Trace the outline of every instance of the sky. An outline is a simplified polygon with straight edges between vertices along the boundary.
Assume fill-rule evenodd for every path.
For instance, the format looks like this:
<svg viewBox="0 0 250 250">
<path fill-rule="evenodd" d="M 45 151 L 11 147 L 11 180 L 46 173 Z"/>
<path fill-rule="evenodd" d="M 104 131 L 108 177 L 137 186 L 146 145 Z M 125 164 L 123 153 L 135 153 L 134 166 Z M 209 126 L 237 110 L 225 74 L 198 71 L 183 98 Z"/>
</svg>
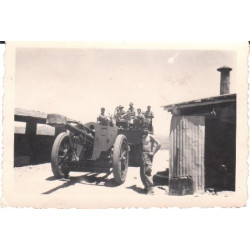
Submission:
<svg viewBox="0 0 250 250">
<path fill-rule="evenodd" d="M 237 54 L 233 51 L 211 50 L 166 50 L 124 49 L 44 48 L 17 48 L 16 55 L 15 94 L 15 107 L 41 111 L 47 113 L 58 113 L 83 122 L 95 121 L 100 112 L 100 108 L 105 107 L 108 113 L 113 114 L 115 107 L 121 104 L 127 109 L 129 102 L 133 102 L 135 107 L 146 111 L 146 105 L 151 105 L 155 116 L 154 123 L 155 133 L 161 135 L 169 135 L 171 114 L 164 110 L 161 106 L 186 101 L 219 95 L 220 83 L 220 74 L 216 69 L 224 65 L 230 66 L 233 70 L 231 74 L 231 93 L 236 93 L 236 66 Z"/>
</svg>

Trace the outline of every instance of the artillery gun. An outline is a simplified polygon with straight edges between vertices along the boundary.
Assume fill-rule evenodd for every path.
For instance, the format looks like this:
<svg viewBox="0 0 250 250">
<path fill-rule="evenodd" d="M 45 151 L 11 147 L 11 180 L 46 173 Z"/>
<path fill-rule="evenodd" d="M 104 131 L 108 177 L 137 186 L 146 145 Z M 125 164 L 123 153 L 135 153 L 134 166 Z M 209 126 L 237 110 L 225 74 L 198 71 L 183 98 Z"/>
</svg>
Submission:
<svg viewBox="0 0 250 250">
<path fill-rule="evenodd" d="M 114 178 L 117 184 L 121 184 L 125 181 L 128 169 L 128 162 L 131 165 L 138 166 L 141 164 L 141 160 L 143 141 L 143 135 L 145 131 L 150 131 L 150 119 L 143 119 L 133 116 L 123 119 L 117 119 L 104 125 L 97 122 L 91 122 L 84 124 L 74 120 L 69 119 L 64 116 L 57 114 L 48 114 L 46 123 L 49 125 L 59 129 L 61 128 L 67 132 L 60 133 L 56 138 L 53 145 L 51 155 L 51 165 L 53 174 L 57 178 L 63 178 L 67 177 L 70 171 L 99 172 L 104 172 L 108 173 L 113 171 Z"/>
<path fill-rule="evenodd" d="M 119 184 L 124 183 L 127 174 L 129 154 L 129 148 L 128 141 L 125 135 L 119 132 L 119 128 L 116 126 L 104 125 L 94 122 L 83 124 L 74 120 L 71 120 L 61 115 L 55 114 L 48 114 L 47 119 L 47 124 L 57 128 L 63 128 L 67 130 L 67 132 L 60 133 L 56 138 L 53 145 L 51 155 L 51 165 L 53 174 L 57 178 L 63 178 L 67 177 L 70 171 L 102 172 L 110 172 L 112 168 L 115 181 Z"/>
</svg>

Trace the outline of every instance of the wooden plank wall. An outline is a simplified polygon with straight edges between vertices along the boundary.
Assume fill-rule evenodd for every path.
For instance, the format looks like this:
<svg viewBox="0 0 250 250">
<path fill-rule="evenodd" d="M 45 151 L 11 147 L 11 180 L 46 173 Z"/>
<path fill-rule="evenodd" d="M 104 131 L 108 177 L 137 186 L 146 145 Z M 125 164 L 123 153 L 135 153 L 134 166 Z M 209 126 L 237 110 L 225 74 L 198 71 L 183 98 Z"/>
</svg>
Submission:
<svg viewBox="0 0 250 250">
<path fill-rule="evenodd" d="M 205 184 L 204 159 L 205 128 L 205 120 L 204 116 L 173 116 L 171 121 L 170 138 L 170 167 L 169 174 L 170 178 L 173 177 L 182 177 L 191 176 L 193 180 L 194 184 L 194 192 L 200 191 L 204 191 Z"/>
</svg>

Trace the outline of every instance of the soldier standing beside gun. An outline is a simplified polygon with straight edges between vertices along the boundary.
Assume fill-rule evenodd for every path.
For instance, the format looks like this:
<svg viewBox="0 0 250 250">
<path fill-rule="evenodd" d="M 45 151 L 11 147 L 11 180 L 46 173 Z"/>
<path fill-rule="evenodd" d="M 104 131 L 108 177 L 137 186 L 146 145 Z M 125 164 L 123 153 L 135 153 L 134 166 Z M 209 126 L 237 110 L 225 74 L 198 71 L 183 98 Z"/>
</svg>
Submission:
<svg viewBox="0 0 250 250">
<path fill-rule="evenodd" d="M 142 156 L 142 160 L 140 168 L 140 174 L 141 180 L 145 188 L 147 194 L 154 194 L 154 190 L 153 189 L 154 185 L 153 183 L 152 168 L 153 158 L 156 152 L 160 149 L 161 145 L 157 139 L 151 134 L 146 131 L 145 131 L 143 135 L 143 143 Z"/>
</svg>

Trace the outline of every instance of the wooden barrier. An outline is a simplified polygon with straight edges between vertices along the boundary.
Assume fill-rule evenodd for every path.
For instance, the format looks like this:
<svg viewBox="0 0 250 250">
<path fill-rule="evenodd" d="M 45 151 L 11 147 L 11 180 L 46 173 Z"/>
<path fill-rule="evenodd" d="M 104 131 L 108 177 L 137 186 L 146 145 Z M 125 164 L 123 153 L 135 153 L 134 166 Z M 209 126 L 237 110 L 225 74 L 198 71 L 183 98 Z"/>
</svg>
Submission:
<svg viewBox="0 0 250 250">
<path fill-rule="evenodd" d="M 50 155 L 52 147 L 54 141 L 56 136 L 60 133 L 66 131 L 66 129 L 55 129 L 47 125 L 46 126 L 46 122 L 47 114 L 38 111 L 28 110 L 17 108 L 16 107 L 14 115 L 14 120 L 17 122 L 21 122 L 25 123 L 25 129 L 22 133 L 19 128 L 19 132 L 17 127 L 15 127 L 16 132 L 14 138 L 14 165 L 15 167 L 33 164 L 39 164 L 51 161 L 50 160 Z M 42 126 L 38 127 L 39 124 L 43 124 Z"/>
</svg>

